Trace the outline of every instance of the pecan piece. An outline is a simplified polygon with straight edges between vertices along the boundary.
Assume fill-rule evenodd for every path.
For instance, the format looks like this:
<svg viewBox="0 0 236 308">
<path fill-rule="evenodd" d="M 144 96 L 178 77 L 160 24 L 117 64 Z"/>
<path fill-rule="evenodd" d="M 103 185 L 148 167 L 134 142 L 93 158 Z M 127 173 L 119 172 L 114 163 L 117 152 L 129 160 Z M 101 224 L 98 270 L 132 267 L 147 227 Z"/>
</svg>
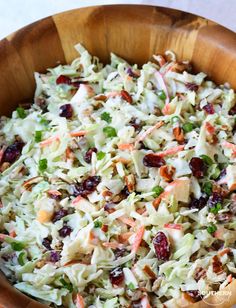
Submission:
<svg viewBox="0 0 236 308">
<path fill-rule="evenodd" d="M 194 279 L 197 281 L 198 281 L 202 278 L 205 278 L 206 276 L 206 270 L 201 267 L 197 267 L 194 275 Z"/>
<path fill-rule="evenodd" d="M 221 274 L 223 272 L 223 268 L 222 263 L 219 259 L 217 255 L 216 255 L 212 258 L 212 262 L 213 272 L 217 274 Z"/>
<path fill-rule="evenodd" d="M 173 130 L 173 134 L 175 138 L 176 142 L 177 140 L 179 144 L 182 144 L 184 141 L 184 135 L 183 131 L 181 127 L 177 126 L 178 127 L 174 127 Z"/>
<path fill-rule="evenodd" d="M 130 192 L 130 193 L 134 191 L 135 189 L 136 182 L 135 177 L 133 174 L 129 174 L 128 176 L 125 176 L 125 182 L 129 192 Z"/>
<path fill-rule="evenodd" d="M 156 275 L 148 265 L 145 265 L 143 269 L 143 270 L 145 273 L 146 274 L 152 279 L 156 279 Z"/>
<path fill-rule="evenodd" d="M 169 182 L 173 180 L 173 176 L 176 169 L 173 166 L 169 165 L 165 165 L 160 167 L 160 175 L 165 181 Z"/>
</svg>

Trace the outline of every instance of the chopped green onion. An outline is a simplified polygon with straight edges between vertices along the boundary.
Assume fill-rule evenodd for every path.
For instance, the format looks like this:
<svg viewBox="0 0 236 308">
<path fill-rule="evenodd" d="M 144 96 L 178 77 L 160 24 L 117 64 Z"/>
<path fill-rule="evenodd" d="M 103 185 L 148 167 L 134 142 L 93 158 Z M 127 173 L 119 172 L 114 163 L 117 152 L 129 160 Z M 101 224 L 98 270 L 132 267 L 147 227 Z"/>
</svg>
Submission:
<svg viewBox="0 0 236 308">
<path fill-rule="evenodd" d="M 215 207 L 210 208 L 210 212 L 216 214 L 222 209 L 222 207 L 221 203 L 217 203 Z"/>
<path fill-rule="evenodd" d="M 101 228 L 102 226 L 102 222 L 97 220 L 94 222 L 94 228 Z"/>
<path fill-rule="evenodd" d="M 42 158 L 39 162 L 39 170 L 41 171 L 45 171 L 47 168 L 47 160 L 45 157 L 43 160 Z"/>
<path fill-rule="evenodd" d="M 42 141 L 42 131 L 35 131 L 35 142 L 37 142 L 37 143 Z"/>
<path fill-rule="evenodd" d="M 61 278 L 60 281 L 64 288 L 66 288 L 71 294 L 73 291 L 73 286 L 70 282 L 66 282 L 64 278 Z"/>
<path fill-rule="evenodd" d="M 212 193 L 212 188 L 213 186 L 211 182 L 205 182 L 203 185 L 203 189 L 202 187 L 203 192 L 205 192 L 209 197 Z"/>
<path fill-rule="evenodd" d="M 25 108 L 20 107 L 19 106 L 16 110 L 19 118 L 24 119 L 26 117 L 26 113 L 24 109 Z"/>
<path fill-rule="evenodd" d="M 171 119 L 171 124 L 173 124 L 181 121 L 179 117 L 177 116 L 173 116 Z"/>
<path fill-rule="evenodd" d="M 157 94 L 160 99 L 164 101 L 166 99 L 166 95 L 164 91 L 162 90 L 157 93 Z"/>
<path fill-rule="evenodd" d="M 211 224 L 211 225 L 207 227 L 207 229 L 208 233 L 213 234 L 217 229 L 217 227 L 213 224 Z"/>
<path fill-rule="evenodd" d="M 209 166 L 213 164 L 214 163 L 212 159 L 208 156 L 206 155 L 201 155 L 200 158 Z"/>
<path fill-rule="evenodd" d="M 18 262 L 22 267 L 26 262 L 25 258 L 26 254 L 25 252 L 21 252 L 18 257 Z"/>
<path fill-rule="evenodd" d="M 25 246 L 26 245 L 21 242 L 14 241 L 10 243 L 11 247 L 14 251 L 20 251 L 24 249 Z"/>
<path fill-rule="evenodd" d="M 107 123 L 111 123 L 112 119 L 112 118 L 108 112 L 103 112 L 101 115 L 101 119 L 107 122 Z"/>
<path fill-rule="evenodd" d="M 189 122 L 186 123 L 182 125 L 184 126 L 182 126 L 185 133 L 191 132 L 194 128 L 194 124 Z"/>
<path fill-rule="evenodd" d="M 49 121 L 44 118 L 41 118 L 39 123 L 42 125 L 43 125 L 47 126 L 49 123 Z"/>
<path fill-rule="evenodd" d="M 111 127 L 112 126 L 108 126 L 104 128 L 103 129 L 104 134 L 105 132 L 106 137 L 116 137 L 117 135 L 115 128 Z"/>
<path fill-rule="evenodd" d="M 97 156 L 97 160 L 102 160 L 105 156 L 106 154 L 104 152 L 100 151 L 101 152 L 98 152 L 96 156 Z"/>
<path fill-rule="evenodd" d="M 135 287 L 133 283 L 131 281 L 127 286 L 128 289 L 132 291 L 135 290 Z"/>
<path fill-rule="evenodd" d="M 217 179 L 219 176 L 221 172 L 220 168 L 216 166 L 214 172 L 215 173 L 212 173 L 210 177 L 213 179 Z"/>
<path fill-rule="evenodd" d="M 160 186 L 156 186 L 152 188 L 152 192 L 156 193 L 154 195 L 154 197 L 158 197 L 163 191 L 164 193 L 164 189 Z"/>
</svg>

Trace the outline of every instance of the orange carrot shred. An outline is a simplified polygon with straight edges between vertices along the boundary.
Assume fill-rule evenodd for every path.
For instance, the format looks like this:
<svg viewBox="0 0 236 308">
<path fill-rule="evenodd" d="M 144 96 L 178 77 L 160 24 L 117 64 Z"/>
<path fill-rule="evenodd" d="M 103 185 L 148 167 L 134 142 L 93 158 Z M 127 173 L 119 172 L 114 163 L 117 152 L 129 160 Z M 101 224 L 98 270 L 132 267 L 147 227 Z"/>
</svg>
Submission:
<svg viewBox="0 0 236 308">
<path fill-rule="evenodd" d="M 140 245 L 145 231 L 145 227 L 143 226 L 141 226 L 137 232 L 134 239 L 134 243 L 133 243 L 131 252 L 132 252 L 136 253 Z"/>
</svg>

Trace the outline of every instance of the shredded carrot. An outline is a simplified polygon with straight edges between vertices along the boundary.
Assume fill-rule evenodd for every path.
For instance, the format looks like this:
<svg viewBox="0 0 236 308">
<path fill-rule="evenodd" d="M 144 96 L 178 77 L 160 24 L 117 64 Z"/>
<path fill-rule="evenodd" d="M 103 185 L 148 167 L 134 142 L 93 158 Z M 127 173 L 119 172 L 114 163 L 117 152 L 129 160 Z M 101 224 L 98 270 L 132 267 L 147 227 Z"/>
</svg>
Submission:
<svg viewBox="0 0 236 308">
<path fill-rule="evenodd" d="M 113 242 L 103 242 L 102 245 L 103 246 L 107 248 L 117 249 L 117 248 L 121 249 L 125 246 L 124 245 L 115 241 L 111 241 Z"/>
<path fill-rule="evenodd" d="M 134 232 L 124 232 L 126 233 L 121 233 L 118 237 L 118 239 L 120 243 L 124 243 L 127 242 L 131 235 L 132 237 L 133 233 Z"/>
<path fill-rule="evenodd" d="M 15 238 L 16 237 L 16 233 L 14 229 L 13 232 L 12 230 L 9 234 L 10 237 Z"/>
<path fill-rule="evenodd" d="M 136 139 L 136 143 L 140 142 L 141 141 L 142 141 L 155 130 L 159 128 L 165 124 L 163 123 L 165 122 L 161 121 L 157 123 L 153 126 L 148 129 L 143 133 L 137 136 Z"/>
<path fill-rule="evenodd" d="M 163 107 L 162 112 L 164 115 L 168 115 L 172 114 L 174 110 L 172 110 L 171 105 L 169 102 L 168 104 L 167 104 Z"/>
<path fill-rule="evenodd" d="M 174 224 L 169 223 L 165 223 L 167 224 L 164 224 L 164 228 L 174 229 L 178 230 L 182 230 L 182 225 L 180 224 L 176 224 L 172 223 Z"/>
<path fill-rule="evenodd" d="M 89 243 L 93 245 L 98 245 L 99 241 L 99 238 L 94 234 L 92 230 L 90 230 L 89 235 Z"/>
<path fill-rule="evenodd" d="M 83 199 L 80 195 L 78 196 L 72 201 L 72 205 L 74 205 Z"/>
<path fill-rule="evenodd" d="M 125 144 L 120 144 L 118 145 L 118 149 L 124 151 L 122 150 L 127 150 L 132 151 L 134 149 L 134 145 L 131 143 L 123 143 Z"/>
<path fill-rule="evenodd" d="M 76 297 L 76 308 L 84 308 L 85 306 L 83 297 L 78 293 Z"/>
<path fill-rule="evenodd" d="M 140 245 L 145 231 L 145 227 L 143 226 L 141 226 L 138 230 L 135 235 L 134 242 L 132 246 L 132 248 L 131 252 L 132 252 L 136 253 Z"/>
<path fill-rule="evenodd" d="M 228 275 L 227 279 L 228 283 L 231 283 L 232 281 L 232 274 L 231 274 L 229 275 Z"/>
<path fill-rule="evenodd" d="M 62 195 L 61 192 L 60 192 L 57 190 L 48 190 L 47 192 L 49 195 L 60 196 Z"/>
<path fill-rule="evenodd" d="M 73 153 L 71 149 L 68 147 L 67 146 L 65 154 L 66 158 L 66 159 L 70 159 L 71 157 L 72 152 Z"/>
<path fill-rule="evenodd" d="M 147 295 L 145 295 L 141 300 L 141 304 L 142 308 L 151 308 L 151 306 L 148 299 Z"/>
<path fill-rule="evenodd" d="M 70 135 L 72 137 L 79 137 L 84 136 L 87 132 L 85 130 L 81 130 L 83 131 L 71 132 Z"/>
<path fill-rule="evenodd" d="M 0 233 L 0 242 L 6 241 L 4 240 L 9 237 L 11 237 L 9 235 Z"/>
<path fill-rule="evenodd" d="M 211 126 L 211 123 L 207 122 L 205 122 L 205 126 L 208 133 L 210 134 L 214 134 L 215 132 L 215 128 L 212 124 Z"/>
<path fill-rule="evenodd" d="M 124 217 L 126 216 L 122 216 L 118 218 L 118 220 L 129 226 L 134 227 L 135 226 L 135 222 L 132 218 Z"/>
<path fill-rule="evenodd" d="M 170 149 L 168 149 L 164 151 L 156 153 L 157 156 L 164 157 L 169 155 L 173 155 L 183 150 L 184 150 L 184 145 L 179 145 L 181 146 L 177 146 Z"/>
<path fill-rule="evenodd" d="M 41 142 L 39 143 L 41 144 L 39 144 L 41 148 L 47 146 L 51 144 L 55 141 L 59 141 L 60 139 L 59 135 L 55 135 L 57 136 L 53 136 Z"/>
</svg>

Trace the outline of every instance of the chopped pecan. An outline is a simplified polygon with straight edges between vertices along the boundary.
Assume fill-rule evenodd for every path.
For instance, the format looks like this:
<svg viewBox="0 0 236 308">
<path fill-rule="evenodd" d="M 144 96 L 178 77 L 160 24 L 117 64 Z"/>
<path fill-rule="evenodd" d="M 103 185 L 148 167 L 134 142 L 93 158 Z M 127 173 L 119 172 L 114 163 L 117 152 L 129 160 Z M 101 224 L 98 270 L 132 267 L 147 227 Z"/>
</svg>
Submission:
<svg viewBox="0 0 236 308">
<path fill-rule="evenodd" d="M 220 195 L 224 198 L 225 197 L 229 194 L 229 190 L 224 188 L 220 186 L 215 183 L 214 183 L 212 188 L 212 192 L 218 193 Z"/>
<path fill-rule="evenodd" d="M 230 248 L 226 248 L 218 252 L 218 255 L 221 257 L 226 254 L 229 256 L 232 255 L 232 250 Z"/>
<path fill-rule="evenodd" d="M 130 104 L 132 104 L 133 100 L 131 96 L 127 91 L 123 90 L 122 89 L 121 94 L 122 98 Z"/>
<path fill-rule="evenodd" d="M 206 276 L 206 270 L 201 267 L 197 267 L 194 275 L 194 279 L 197 281 L 198 281 L 202 278 L 205 278 Z"/>
<path fill-rule="evenodd" d="M 190 63 L 188 62 L 177 62 L 172 66 L 171 71 L 179 73 L 182 73 L 184 71 L 190 72 L 192 69 L 192 67 Z"/>
<path fill-rule="evenodd" d="M 160 167 L 160 175 L 165 181 L 169 182 L 173 180 L 173 176 L 176 169 L 173 166 L 169 165 L 165 165 Z"/>
<path fill-rule="evenodd" d="M 108 230 L 108 225 L 104 224 L 105 225 L 102 225 L 101 229 L 103 232 L 107 232 Z"/>
<path fill-rule="evenodd" d="M 29 190 L 31 190 L 33 185 L 39 183 L 42 179 L 43 181 L 43 177 L 39 176 L 35 176 L 37 177 L 34 177 L 24 182 L 22 186 L 26 189 L 25 190 L 31 191 Z"/>
<path fill-rule="evenodd" d="M 182 144 L 184 141 L 184 135 L 183 131 L 181 127 L 177 126 L 178 127 L 174 127 L 173 130 L 173 134 L 175 138 L 176 141 L 178 141 L 178 143 Z"/>
<path fill-rule="evenodd" d="M 125 176 L 125 182 L 129 192 L 131 193 L 132 192 L 135 190 L 136 180 L 134 175 L 132 174 L 127 175 L 129 176 Z"/>
<path fill-rule="evenodd" d="M 213 272 L 217 274 L 221 274 L 223 272 L 223 268 L 222 263 L 219 259 L 217 255 L 216 255 L 212 258 L 212 262 Z"/>
<path fill-rule="evenodd" d="M 36 268 L 39 269 L 43 267 L 46 263 L 46 261 L 42 259 L 42 260 L 37 261 L 35 265 Z"/>
<path fill-rule="evenodd" d="M 0 168 L 0 172 L 3 172 L 10 167 L 10 163 L 8 162 L 3 162 Z"/>
<path fill-rule="evenodd" d="M 144 272 L 152 279 L 156 279 L 156 275 L 148 265 L 145 265 L 143 269 Z"/>
<path fill-rule="evenodd" d="M 96 96 L 93 98 L 97 101 L 106 101 L 107 100 L 107 96 L 102 94 Z"/>
<path fill-rule="evenodd" d="M 217 144 L 218 142 L 218 137 L 214 134 L 210 135 L 207 135 L 206 137 L 206 141 L 207 139 L 208 143 L 213 144 Z"/>
<path fill-rule="evenodd" d="M 113 193 L 112 192 L 108 190 L 104 190 L 102 193 L 102 195 L 106 200 L 111 198 L 109 197 L 112 197 Z"/>
</svg>

